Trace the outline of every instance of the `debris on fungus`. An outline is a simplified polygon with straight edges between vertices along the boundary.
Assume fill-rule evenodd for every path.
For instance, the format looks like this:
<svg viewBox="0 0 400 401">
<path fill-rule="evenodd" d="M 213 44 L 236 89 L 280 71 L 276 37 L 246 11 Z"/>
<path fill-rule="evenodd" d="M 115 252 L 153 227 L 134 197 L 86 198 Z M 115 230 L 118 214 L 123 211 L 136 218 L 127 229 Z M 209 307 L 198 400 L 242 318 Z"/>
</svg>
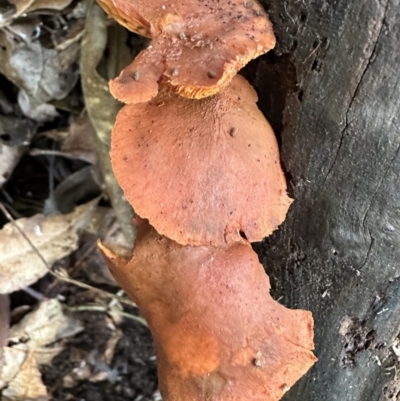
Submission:
<svg viewBox="0 0 400 401">
<path fill-rule="evenodd" d="M 182 0 L 171 2 L 160 0 L 138 1 L 116 0 L 98 0 L 105 11 L 129 29 L 151 39 L 149 46 L 115 79 L 110 84 L 111 93 L 118 99 L 126 103 L 138 103 L 147 101 L 156 96 L 159 84 L 167 85 L 183 97 L 199 99 L 213 95 L 229 83 L 239 70 L 251 60 L 267 52 L 275 46 L 275 37 L 268 16 L 257 1 Z M 139 73 L 140 79 L 135 78 Z"/>
<path fill-rule="evenodd" d="M 183 246 L 159 234 L 147 223 L 143 221 L 138 230 L 138 235 L 131 260 L 121 259 L 102 246 L 102 250 L 116 280 L 140 308 L 149 325 L 155 341 L 161 394 L 166 401 L 206 400 L 221 401 L 276 401 L 317 361 L 311 351 L 313 347 L 313 321 L 310 312 L 301 310 L 289 310 L 273 300 L 269 293 L 270 287 L 269 280 L 257 256 L 248 243 L 238 243 L 217 247 L 199 247 Z"/>
<path fill-rule="evenodd" d="M 125 106 L 120 112 L 113 130 L 111 156 L 114 173 L 127 198 L 139 216 L 147 218 L 157 231 L 183 245 L 220 245 L 244 240 L 258 241 L 271 234 L 284 220 L 291 201 L 287 195 L 285 178 L 280 165 L 279 151 L 276 139 L 271 127 L 256 105 L 257 97 L 254 90 L 242 76 L 236 76 L 229 86 L 213 97 L 196 101 L 185 99 L 166 90 L 160 92 L 156 98 L 147 103 Z"/>
</svg>

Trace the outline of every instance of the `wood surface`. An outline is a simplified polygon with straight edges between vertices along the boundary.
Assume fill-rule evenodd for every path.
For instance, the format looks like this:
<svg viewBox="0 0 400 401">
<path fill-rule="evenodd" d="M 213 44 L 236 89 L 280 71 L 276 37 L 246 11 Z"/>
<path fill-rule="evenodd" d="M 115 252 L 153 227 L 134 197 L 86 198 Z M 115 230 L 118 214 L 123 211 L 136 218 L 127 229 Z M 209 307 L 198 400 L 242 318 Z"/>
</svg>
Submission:
<svg viewBox="0 0 400 401">
<path fill-rule="evenodd" d="M 400 0 L 294 0 L 290 1 L 264 0 L 263 5 L 269 11 L 279 43 L 273 52 L 260 58 L 247 67 L 244 74 L 255 85 L 260 97 L 259 106 L 273 125 L 280 141 L 282 162 L 289 182 L 290 194 L 296 199 L 282 228 L 262 243 L 254 245 L 271 279 L 274 297 L 289 307 L 312 310 L 315 320 L 317 365 L 285 396 L 284 401 L 379 401 L 400 399 L 400 372 L 398 383 L 396 373 L 399 367 L 395 350 L 400 329 L 400 18 Z"/>
</svg>

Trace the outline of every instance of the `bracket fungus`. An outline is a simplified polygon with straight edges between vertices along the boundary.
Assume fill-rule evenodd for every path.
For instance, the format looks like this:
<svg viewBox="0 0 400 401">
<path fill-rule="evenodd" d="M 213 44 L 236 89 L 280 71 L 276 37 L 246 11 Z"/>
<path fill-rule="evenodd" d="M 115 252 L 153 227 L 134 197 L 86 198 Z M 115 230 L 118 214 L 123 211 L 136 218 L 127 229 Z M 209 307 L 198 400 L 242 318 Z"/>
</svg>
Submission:
<svg viewBox="0 0 400 401">
<path fill-rule="evenodd" d="M 147 103 L 125 106 L 119 113 L 113 130 L 111 156 L 113 169 L 127 199 L 141 218 L 147 218 L 158 232 L 184 245 L 219 245 L 240 241 L 245 237 L 248 241 L 258 241 L 272 233 L 283 221 L 291 202 L 286 193 L 286 182 L 280 164 L 278 144 L 271 127 L 256 105 L 257 97 L 254 90 L 242 76 L 236 76 L 228 86 L 213 97 L 194 101 L 171 93 L 167 90 L 161 91 L 156 98 Z"/>
<path fill-rule="evenodd" d="M 197 99 L 213 95 L 229 83 L 239 70 L 251 60 L 275 47 L 275 37 L 268 16 L 257 1 L 183 0 L 175 1 L 155 0 L 141 1 L 113 0 L 98 0 L 105 11 L 130 30 L 152 39 L 150 45 L 138 55 L 134 61 L 115 79 L 110 84 L 111 93 L 118 99 L 126 103 L 136 103 L 145 102 L 157 95 L 159 84 L 167 85 L 182 96 Z"/>
<path fill-rule="evenodd" d="M 291 201 L 286 192 L 286 182 L 280 163 L 278 144 L 271 127 L 257 106 L 257 94 L 243 77 L 235 75 L 248 61 L 273 48 L 275 40 L 269 20 L 257 1 L 183 0 L 166 2 L 161 0 L 98 0 L 106 11 L 129 29 L 151 38 L 151 43 L 109 86 L 116 98 L 128 103 L 119 113 L 112 133 L 111 158 L 114 173 L 126 197 L 140 217 L 135 218 L 138 234 L 131 259 L 123 259 L 100 245 L 111 271 L 121 286 L 138 305 L 149 324 L 156 346 L 160 390 L 165 401 L 277 401 L 317 361 L 313 353 L 313 321 L 310 311 L 288 310 L 271 298 L 269 280 L 249 243 L 271 234 L 284 220 Z"/>
<path fill-rule="evenodd" d="M 119 284 L 138 305 L 147 321 L 154 337 L 157 357 L 160 390 L 165 401 L 208 401 L 277 401 L 317 360 L 311 351 L 313 347 L 313 321 L 310 312 L 301 310 L 289 310 L 272 299 L 269 293 L 270 287 L 269 280 L 257 256 L 248 243 L 238 243 L 217 247 L 201 247 L 182 246 L 156 232 L 148 223 L 144 222 L 138 227 L 138 235 L 131 260 L 119 258 L 106 249 L 102 249 L 111 271 Z"/>
</svg>

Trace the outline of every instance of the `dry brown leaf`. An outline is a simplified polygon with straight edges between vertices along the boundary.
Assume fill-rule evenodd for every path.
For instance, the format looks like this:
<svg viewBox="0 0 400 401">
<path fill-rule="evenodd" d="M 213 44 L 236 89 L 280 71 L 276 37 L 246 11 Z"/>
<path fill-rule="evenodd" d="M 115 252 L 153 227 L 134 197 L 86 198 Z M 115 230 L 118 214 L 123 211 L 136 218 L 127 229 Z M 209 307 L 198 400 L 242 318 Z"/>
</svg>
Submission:
<svg viewBox="0 0 400 401">
<path fill-rule="evenodd" d="M 36 0 L 15 0 L 10 2 L 15 6 L 16 9 L 16 13 L 13 15 L 13 19 L 14 18 L 25 12 L 34 2 Z"/>
<path fill-rule="evenodd" d="M 9 27 L 16 19 L 24 14 L 27 14 L 37 10 L 45 9 L 48 10 L 55 10 L 60 11 L 66 8 L 70 3 L 71 5 L 72 0 L 12 0 L 9 2 L 15 6 L 15 10 L 6 14 L 8 15 L 2 16 L 0 13 L 0 27 L 7 26 Z"/>
<path fill-rule="evenodd" d="M 18 347 L 4 347 L 3 352 L 3 366 L 0 372 L 0 390 L 4 388 L 10 382 L 14 379 L 24 361 L 25 361 L 28 349 L 27 345 L 22 344 Z"/>
<path fill-rule="evenodd" d="M 96 166 L 98 158 L 97 155 L 98 151 L 95 145 L 95 133 L 90 120 L 86 113 L 75 120 L 69 127 L 69 133 L 62 145 L 62 151 L 76 158 L 86 161 Z"/>
<path fill-rule="evenodd" d="M 20 322 L 12 327 L 10 331 L 10 340 L 14 343 L 26 343 L 34 351 L 39 348 L 44 347 L 63 338 L 69 337 L 77 333 L 82 330 L 82 326 L 79 321 L 63 314 L 61 303 L 56 299 L 50 299 L 41 302 L 38 308 L 24 317 Z"/>
<path fill-rule="evenodd" d="M 111 168 L 109 154 L 111 131 L 121 104 L 114 99 L 109 92 L 107 80 L 101 77 L 96 70 L 107 46 L 108 34 L 105 14 L 94 1 L 89 1 L 85 29 L 85 34 L 82 42 L 80 63 L 82 79 L 82 85 L 87 111 L 96 133 L 96 144 L 98 151 L 100 167 L 103 175 L 107 193 L 121 225 L 122 230 L 132 247 L 136 233 L 131 223 L 132 217 L 132 208 L 126 201 L 121 190 L 116 181 Z M 110 59 L 115 70 L 128 62 L 129 50 L 126 45 L 126 33 L 119 25 L 109 39 L 113 42 L 110 48 Z M 117 74 L 110 70 L 111 74 Z"/>
<path fill-rule="evenodd" d="M 8 399 L 18 401 L 24 401 L 47 395 L 41 390 L 45 388 L 41 380 L 38 365 L 50 363 L 52 359 L 63 350 L 63 346 L 55 342 L 74 335 L 83 329 L 79 321 L 63 314 L 61 303 L 56 299 L 50 299 L 41 302 L 38 307 L 23 318 L 18 324 L 13 326 L 10 331 L 9 341 L 15 345 L 4 348 L 4 364 L 0 371 L 0 390 L 6 388 L 2 393 Z"/>
<path fill-rule="evenodd" d="M 104 363 L 108 365 L 111 365 L 114 355 L 116 347 L 118 343 L 123 336 L 123 335 L 122 331 L 118 329 L 112 335 L 108 341 L 106 347 L 103 357 Z"/>
<path fill-rule="evenodd" d="M 103 235 L 101 235 L 101 241 L 107 248 L 111 250 L 116 254 L 122 257 L 130 258 L 132 254 L 132 247 L 127 241 L 123 234 L 120 226 L 118 221 L 114 220 L 107 228 Z"/>
<path fill-rule="evenodd" d="M 18 372 L 12 381 L 8 383 L 7 387 L 2 392 L 3 401 L 22 401 L 33 400 L 37 401 L 42 400 L 47 400 L 48 398 L 47 390 L 42 381 L 40 372 L 35 358 L 32 352 L 28 352 L 27 357 L 20 367 Z"/>
<path fill-rule="evenodd" d="M 54 154 L 74 159 L 83 160 L 97 167 L 98 161 L 98 149 L 96 145 L 96 135 L 88 115 L 85 113 L 77 118 L 66 128 L 54 129 L 38 134 L 61 142 L 61 151 L 53 151 Z M 34 156 L 43 154 L 43 150 L 34 148 L 29 153 Z M 1 127 L 1 119 L 0 121 L 0 129 Z"/>
<path fill-rule="evenodd" d="M 43 9 L 52 10 L 56 10 L 60 11 L 64 9 L 71 4 L 72 0 L 34 0 L 29 7 L 26 12 L 29 13 L 33 11 Z"/>
<path fill-rule="evenodd" d="M 23 153 L 24 148 L 20 146 L 16 147 L 11 147 L 4 145 L 0 143 L 0 187 L 7 181 L 15 167 L 19 161 Z"/>
<path fill-rule="evenodd" d="M 15 221 L 41 254 L 50 266 L 56 261 L 68 255 L 78 247 L 78 231 L 89 219 L 95 207 L 94 201 L 76 208 L 73 212 L 65 215 L 57 215 L 45 216 L 40 214 L 29 218 L 23 218 Z M 36 252 L 13 223 L 7 223 L 0 232 L 0 293 L 9 293 L 30 285 L 46 274 L 48 269 Z"/>
</svg>

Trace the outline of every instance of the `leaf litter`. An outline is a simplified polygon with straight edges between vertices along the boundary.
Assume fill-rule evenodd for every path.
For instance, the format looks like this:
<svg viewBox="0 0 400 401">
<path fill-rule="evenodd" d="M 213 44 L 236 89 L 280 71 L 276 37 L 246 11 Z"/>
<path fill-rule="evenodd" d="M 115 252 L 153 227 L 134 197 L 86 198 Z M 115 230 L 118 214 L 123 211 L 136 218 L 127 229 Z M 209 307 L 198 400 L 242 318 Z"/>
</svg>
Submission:
<svg viewBox="0 0 400 401">
<path fill-rule="evenodd" d="M 5 399 L 14 400 L 25 399 L 35 399 L 48 396 L 47 390 L 42 381 L 38 365 L 47 364 L 64 348 L 54 344 L 62 339 L 75 335 L 83 329 L 79 321 L 64 314 L 60 302 L 56 299 L 49 299 L 41 302 L 35 310 L 28 314 L 17 324 L 11 327 L 8 340 L 11 345 L 5 348 L 4 366 L 0 374 L 0 389 L 4 389 L 2 394 Z"/>
<path fill-rule="evenodd" d="M 145 41 L 116 24 L 106 16 L 93 0 L 0 0 L 0 400 L 114 400 L 159 400 L 153 344 L 146 324 L 131 301 L 119 290 L 100 255 L 96 245 L 98 239 L 117 252 L 128 256 L 136 233 L 131 223 L 132 211 L 124 199 L 112 173 L 108 155 L 111 131 L 115 117 L 121 105 L 110 96 L 107 83 L 143 48 Z"/>
<path fill-rule="evenodd" d="M 11 222 L 5 225 L 0 232 L 0 293 L 10 293 L 21 289 L 34 283 L 48 272 L 48 268 L 37 254 L 38 250 L 49 265 L 68 255 L 78 248 L 78 231 L 85 223 L 94 207 L 92 203 L 78 207 L 74 212 L 65 215 L 55 214 L 50 216 L 38 215 L 28 218 L 19 219 L 17 223 L 19 229 Z M 30 239 L 31 244 L 25 239 L 20 230 Z"/>
</svg>

